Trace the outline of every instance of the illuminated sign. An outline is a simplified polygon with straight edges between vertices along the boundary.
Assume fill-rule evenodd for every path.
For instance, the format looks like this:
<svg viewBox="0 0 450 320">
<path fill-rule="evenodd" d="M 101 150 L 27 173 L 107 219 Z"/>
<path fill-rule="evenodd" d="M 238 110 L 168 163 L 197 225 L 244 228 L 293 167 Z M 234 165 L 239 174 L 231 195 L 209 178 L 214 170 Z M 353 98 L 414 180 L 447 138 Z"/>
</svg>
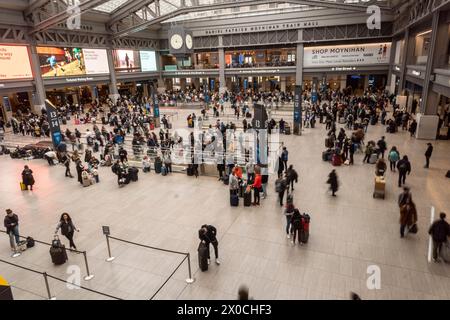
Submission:
<svg viewBox="0 0 450 320">
<path fill-rule="evenodd" d="M 26 46 L 0 45 L 0 80 L 30 79 L 33 78 L 32 70 L 31 65 L 29 58 L 28 49 Z"/>
</svg>

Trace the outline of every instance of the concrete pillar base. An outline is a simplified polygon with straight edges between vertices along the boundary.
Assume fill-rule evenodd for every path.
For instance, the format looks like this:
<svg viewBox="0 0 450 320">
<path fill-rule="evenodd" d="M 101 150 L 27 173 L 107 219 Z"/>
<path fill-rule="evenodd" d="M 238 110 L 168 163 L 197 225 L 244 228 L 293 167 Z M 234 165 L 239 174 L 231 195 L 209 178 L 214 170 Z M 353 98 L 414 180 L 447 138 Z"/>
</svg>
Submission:
<svg viewBox="0 0 450 320">
<path fill-rule="evenodd" d="M 416 133 L 416 137 L 417 139 L 428 140 L 436 140 L 439 120 L 439 116 L 429 115 L 417 114 L 417 122 L 418 124 Z"/>
</svg>

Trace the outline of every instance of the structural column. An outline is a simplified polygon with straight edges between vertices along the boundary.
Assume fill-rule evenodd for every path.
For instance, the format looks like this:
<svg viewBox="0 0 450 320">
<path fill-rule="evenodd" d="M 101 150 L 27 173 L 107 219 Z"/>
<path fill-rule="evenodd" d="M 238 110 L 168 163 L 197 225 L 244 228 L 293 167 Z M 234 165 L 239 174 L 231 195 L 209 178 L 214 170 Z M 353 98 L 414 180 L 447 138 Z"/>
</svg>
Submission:
<svg viewBox="0 0 450 320">
<path fill-rule="evenodd" d="M 417 116 L 418 127 L 417 129 L 416 138 L 429 140 L 436 139 L 439 134 L 438 129 L 439 117 L 437 114 L 437 110 L 439 102 L 439 94 L 432 90 L 432 74 L 435 67 L 439 67 L 447 64 L 446 57 L 449 38 L 448 33 L 448 25 L 445 23 L 440 24 L 440 12 L 436 11 L 433 15 L 431 41 L 427 60 L 427 64 L 425 74 L 424 87 L 422 93 L 422 103 L 420 107 L 420 112 Z"/>
<path fill-rule="evenodd" d="M 407 65 L 410 64 L 414 64 L 414 58 L 415 42 L 413 38 L 411 37 L 410 32 L 408 27 L 405 32 L 404 44 L 402 56 L 401 68 L 400 72 L 401 76 L 400 75 L 399 91 L 402 95 L 406 87 L 406 83 Z"/>
<path fill-rule="evenodd" d="M 107 51 L 107 55 L 109 67 L 110 77 L 109 90 L 110 94 L 109 96 L 113 103 L 116 103 L 117 99 L 120 98 L 119 92 L 118 92 L 116 76 L 112 51 L 112 49 L 108 49 Z"/>
<path fill-rule="evenodd" d="M 297 46 L 297 54 L 296 73 L 296 85 L 298 85 L 302 86 L 303 84 L 303 66 L 304 48 L 304 44 L 302 43 L 298 43 Z"/>
<path fill-rule="evenodd" d="M 222 36 L 219 36 L 219 86 L 219 91 L 220 93 L 224 93 L 227 89 L 226 85 L 225 70 L 225 53 L 223 45 L 223 40 Z"/>
<path fill-rule="evenodd" d="M 37 52 L 36 46 L 34 45 L 30 46 L 30 53 L 31 61 L 34 77 L 35 92 L 33 94 L 34 96 L 31 102 L 34 113 L 40 114 L 41 110 L 45 108 L 45 102 L 46 96 L 45 89 L 41 73 L 40 66 L 39 58 Z"/>
<path fill-rule="evenodd" d="M 397 47 L 397 42 L 398 41 L 394 40 L 392 41 L 390 59 L 390 64 L 388 76 L 386 86 L 386 90 L 387 90 L 392 94 L 394 93 L 395 89 L 395 77 L 393 73 L 393 69 L 395 65 L 395 59 Z"/>
<path fill-rule="evenodd" d="M 285 76 L 281 76 L 280 79 L 280 91 L 282 92 L 286 92 L 286 90 L 287 80 Z"/>
<path fill-rule="evenodd" d="M 166 88 L 165 87 L 165 83 L 163 77 L 163 65 L 162 56 L 160 52 L 156 52 L 156 58 L 157 68 L 159 71 L 159 76 L 157 82 L 157 92 L 160 93 L 164 93 Z"/>
</svg>

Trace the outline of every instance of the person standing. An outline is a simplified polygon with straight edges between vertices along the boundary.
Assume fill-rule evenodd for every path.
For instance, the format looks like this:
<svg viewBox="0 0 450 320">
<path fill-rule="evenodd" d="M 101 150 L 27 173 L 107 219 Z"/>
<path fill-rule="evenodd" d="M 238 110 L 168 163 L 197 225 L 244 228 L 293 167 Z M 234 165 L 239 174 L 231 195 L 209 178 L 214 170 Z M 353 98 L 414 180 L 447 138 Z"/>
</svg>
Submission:
<svg viewBox="0 0 450 320">
<path fill-rule="evenodd" d="M 70 157 L 66 154 L 63 158 L 63 163 L 66 168 L 65 175 L 65 177 L 68 177 L 73 178 L 73 177 L 70 171 Z"/>
<path fill-rule="evenodd" d="M 397 161 L 401 160 L 400 159 L 400 157 L 399 152 L 398 152 L 396 147 L 394 146 L 393 146 L 388 155 L 388 159 L 390 163 L 390 170 L 394 172 L 395 172 Z"/>
<path fill-rule="evenodd" d="M 379 154 L 381 154 L 381 155 L 384 160 L 385 156 L 385 153 L 387 149 L 387 145 L 385 140 L 385 136 L 383 136 L 377 143 Z"/>
<path fill-rule="evenodd" d="M 26 187 L 28 191 L 28 186 L 30 186 L 30 191 L 33 191 L 33 186 L 35 182 L 33 175 L 33 171 L 26 165 L 25 164 L 24 169 L 22 172 L 22 182 Z"/>
<path fill-rule="evenodd" d="M 70 244 L 70 249 L 74 249 L 77 250 L 77 248 L 73 240 L 74 233 L 75 231 L 79 232 L 80 230 L 75 227 L 71 218 L 68 213 L 63 213 L 60 218 L 60 221 L 56 227 L 55 234 L 57 234 L 60 228 L 61 230 L 61 234 L 63 235 L 69 240 Z"/>
<path fill-rule="evenodd" d="M 293 204 L 294 203 L 291 203 L 287 204 L 285 209 L 284 210 L 284 214 L 286 218 L 286 234 L 288 239 L 290 239 L 291 235 L 291 228 L 292 217 L 294 213 L 295 208 Z"/>
<path fill-rule="evenodd" d="M 281 178 L 277 180 L 276 184 L 276 188 L 278 193 L 280 206 L 282 207 L 283 205 L 283 201 L 285 192 L 287 188 L 287 182 L 285 178 Z"/>
<path fill-rule="evenodd" d="M 288 153 L 289 155 L 287 148 L 285 147 L 283 147 L 283 149 L 281 157 L 283 162 L 284 168 L 284 170 L 287 170 L 288 168 Z"/>
<path fill-rule="evenodd" d="M 254 181 L 252 187 L 254 191 L 254 201 L 253 205 L 255 206 L 259 206 L 260 204 L 260 194 L 262 186 L 262 177 L 260 173 L 260 169 L 256 167 L 255 172 L 255 176 Z"/>
<path fill-rule="evenodd" d="M 253 163 L 250 161 L 249 160 L 246 164 L 247 180 L 250 185 L 253 181 L 255 176 L 255 171 Z"/>
<path fill-rule="evenodd" d="M 236 195 L 238 194 L 239 186 L 239 181 L 236 175 L 236 174 L 235 170 L 233 170 L 229 177 L 229 181 L 230 195 Z"/>
<path fill-rule="evenodd" d="M 296 238 L 298 241 L 301 245 L 300 237 L 300 233 L 302 226 L 302 217 L 298 209 L 295 209 L 291 219 L 292 233 L 293 235 L 292 244 L 295 245 Z"/>
<path fill-rule="evenodd" d="M 262 185 L 263 195 L 263 199 L 266 199 L 267 197 L 267 188 L 269 177 L 267 168 L 265 168 L 263 169 L 262 178 Z"/>
<path fill-rule="evenodd" d="M 20 241 L 19 228 L 18 229 L 19 224 L 19 220 L 17 215 L 13 213 L 12 209 L 7 209 L 6 211 L 6 215 L 4 219 L 4 225 L 6 229 L 6 232 L 9 236 L 10 240 L 10 244 L 12 252 L 15 253 L 17 252 L 17 245 L 18 245 Z"/>
<path fill-rule="evenodd" d="M 279 180 L 281 177 L 282 179 L 282 175 L 284 171 L 284 165 L 281 157 L 279 157 L 278 160 L 278 168 L 277 172 Z"/>
<path fill-rule="evenodd" d="M 411 198 L 408 198 L 405 205 L 403 205 L 400 209 L 400 234 L 401 238 L 404 238 L 405 232 L 406 227 L 411 228 L 417 221 L 418 220 L 416 207 L 414 203 Z"/>
<path fill-rule="evenodd" d="M 219 255 L 218 250 L 217 229 L 213 226 L 204 224 L 206 225 L 202 225 L 201 229 L 199 231 L 199 240 L 204 241 L 208 249 L 208 255 L 207 253 L 208 262 L 208 266 L 210 263 L 210 244 L 212 244 L 214 248 L 215 257 L 215 261 L 217 265 L 220 265 Z"/>
<path fill-rule="evenodd" d="M 446 219 L 446 213 L 440 213 L 440 219 L 434 222 L 430 227 L 428 232 L 431 236 L 433 241 L 433 262 L 439 262 L 438 255 L 439 257 L 443 244 L 447 241 L 450 234 L 450 226 L 445 219 Z"/>
<path fill-rule="evenodd" d="M 404 156 L 402 160 L 398 161 L 397 166 L 398 171 L 399 169 L 399 177 L 398 186 L 401 187 L 406 181 L 406 177 L 407 173 L 409 176 L 411 172 L 411 165 L 407 156 Z"/>
<path fill-rule="evenodd" d="M 336 197 L 336 194 L 335 194 L 338 190 L 339 185 L 338 182 L 338 178 L 335 170 L 333 170 L 329 175 L 327 183 L 328 184 L 330 185 L 330 189 L 333 197 Z"/>
<path fill-rule="evenodd" d="M 433 147 L 431 143 L 427 143 L 428 147 L 425 153 L 426 160 L 426 164 L 425 164 L 424 168 L 428 169 L 430 164 L 430 159 L 432 155 L 433 151 Z"/>
</svg>

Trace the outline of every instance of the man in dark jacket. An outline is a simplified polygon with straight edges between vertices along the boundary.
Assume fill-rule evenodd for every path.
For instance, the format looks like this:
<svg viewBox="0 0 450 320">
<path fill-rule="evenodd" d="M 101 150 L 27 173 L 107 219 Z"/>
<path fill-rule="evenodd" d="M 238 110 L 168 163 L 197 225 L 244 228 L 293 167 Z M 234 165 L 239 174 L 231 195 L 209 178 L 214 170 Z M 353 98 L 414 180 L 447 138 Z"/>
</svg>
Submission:
<svg viewBox="0 0 450 320">
<path fill-rule="evenodd" d="M 18 229 L 19 221 L 18 216 L 12 212 L 11 208 L 6 210 L 6 215 L 4 219 L 4 225 L 6 229 L 6 233 L 8 234 L 10 238 L 10 243 L 11 249 L 15 254 L 16 252 L 16 245 L 20 242 L 19 227 Z"/>
<path fill-rule="evenodd" d="M 212 244 L 214 248 L 215 256 L 216 260 L 215 261 L 217 265 L 220 265 L 218 250 L 217 230 L 214 226 L 204 224 L 199 231 L 199 240 L 204 241 L 208 249 L 208 264 L 210 264 L 210 249 L 209 251 L 210 244 Z"/>
<path fill-rule="evenodd" d="M 379 152 L 384 160 L 385 157 L 385 151 L 387 150 L 387 146 L 384 135 L 377 143 L 378 148 Z"/>
<path fill-rule="evenodd" d="M 403 159 L 397 162 L 397 168 L 399 172 L 399 177 L 398 186 L 401 187 L 403 182 L 404 185 L 406 180 L 406 175 L 411 173 L 411 165 L 409 161 L 407 156 L 404 156 Z"/>
<path fill-rule="evenodd" d="M 287 183 L 287 187 L 288 193 L 291 188 L 292 190 L 293 192 L 294 190 L 294 182 L 297 183 L 298 183 L 298 174 L 294 168 L 293 170 L 293 165 L 290 165 L 288 169 L 286 175 Z"/>
<path fill-rule="evenodd" d="M 443 245 L 447 240 L 448 236 L 450 236 L 450 226 L 445 220 L 446 216 L 445 212 L 440 214 L 440 219 L 434 222 L 431 226 L 428 233 L 430 234 L 433 240 L 433 262 L 439 262 L 438 258 L 438 254 L 440 254 Z"/>
<path fill-rule="evenodd" d="M 426 161 L 426 165 L 423 167 L 427 169 L 429 168 L 430 160 L 431 157 L 433 152 L 433 147 L 431 143 L 427 143 L 428 147 L 425 153 Z"/>
</svg>

